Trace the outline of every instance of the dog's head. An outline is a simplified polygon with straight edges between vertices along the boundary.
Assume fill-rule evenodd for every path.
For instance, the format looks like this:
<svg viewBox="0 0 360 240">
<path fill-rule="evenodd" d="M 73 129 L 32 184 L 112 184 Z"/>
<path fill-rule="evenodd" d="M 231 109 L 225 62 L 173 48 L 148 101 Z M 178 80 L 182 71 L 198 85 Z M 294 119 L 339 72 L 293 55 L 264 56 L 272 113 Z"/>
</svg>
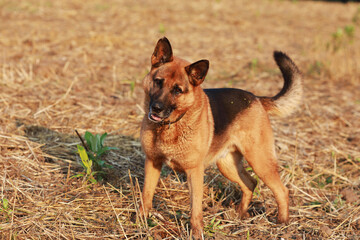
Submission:
<svg viewBox="0 0 360 240">
<path fill-rule="evenodd" d="M 158 123 L 166 121 L 172 122 L 184 115 L 189 108 L 195 104 L 196 98 L 196 91 L 199 90 L 199 86 L 204 80 L 209 67 L 209 60 L 201 60 L 191 64 L 189 62 L 173 56 L 171 45 L 167 38 L 164 37 L 158 41 L 151 58 L 151 70 L 145 77 L 143 81 L 143 85 L 146 96 L 146 108 L 148 108 L 148 116 L 149 120 Z"/>
</svg>

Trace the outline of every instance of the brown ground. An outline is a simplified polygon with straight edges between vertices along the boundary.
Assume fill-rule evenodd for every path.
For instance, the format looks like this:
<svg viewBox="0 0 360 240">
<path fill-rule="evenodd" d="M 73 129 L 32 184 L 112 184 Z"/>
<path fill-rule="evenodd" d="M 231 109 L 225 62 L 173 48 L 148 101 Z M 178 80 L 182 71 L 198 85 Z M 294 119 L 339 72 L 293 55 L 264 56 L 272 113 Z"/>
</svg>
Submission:
<svg viewBox="0 0 360 240">
<path fill-rule="evenodd" d="M 279 72 L 272 59 L 272 51 L 276 49 L 288 52 L 304 73 L 305 99 L 300 111 L 288 119 L 273 119 L 282 180 L 291 190 L 291 223 L 287 226 L 275 224 L 276 204 L 270 190 L 261 183 L 253 199 L 252 218 L 239 221 L 234 210 L 241 196 L 239 189 L 219 175 L 215 168 L 207 171 L 204 205 L 205 234 L 208 239 L 360 239 L 360 32 L 360 5 L 309 1 L 247 0 L 175 1 L 132 1 L 30 0 L 18 1 L 2 0 L 0 4 L 0 195 L 0 237 L 7 239 L 188 239 L 189 203 L 187 186 L 183 176 L 164 168 L 154 203 L 153 216 L 146 225 L 136 214 L 143 178 L 143 158 L 137 138 L 142 117 L 142 97 L 141 80 L 149 69 L 151 54 L 158 38 L 166 35 L 171 41 L 175 55 L 194 61 L 205 58 L 210 60 L 211 68 L 204 87 L 236 87 L 248 90 L 260 95 L 276 94 L 282 83 Z M 74 128 L 80 132 L 109 133 L 107 145 L 120 148 L 108 154 L 106 160 L 115 166 L 103 182 L 91 185 L 70 177 L 81 171 L 75 151 L 80 142 L 74 133 Z"/>
</svg>

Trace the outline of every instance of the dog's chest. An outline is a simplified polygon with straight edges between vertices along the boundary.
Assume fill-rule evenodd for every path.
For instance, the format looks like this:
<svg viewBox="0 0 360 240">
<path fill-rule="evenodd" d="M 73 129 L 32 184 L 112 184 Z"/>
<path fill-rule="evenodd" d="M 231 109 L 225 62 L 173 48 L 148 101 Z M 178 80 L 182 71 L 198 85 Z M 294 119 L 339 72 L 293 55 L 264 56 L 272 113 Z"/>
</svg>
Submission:
<svg viewBox="0 0 360 240">
<path fill-rule="evenodd" d="M 191 143 L 190 139 L 186 139 L 185 136 L 180 135 L 175 139 L 160 139 L 156 142 L 155 146 L 160 154 L 163 155 L 164 161 L 168 166 L 174 169 L 179 169 L 186 168 L 187 162 L 187 160 L 191 154 Z"/>
<path fill-rule="evenodd" d="M 198 161 L 193 161 L 196 160 L 188 156 L 180 156 L 182 157 L 177 156 L 173 157 L 174 156 L 168 156 L 167 158 L 166 156 L 164 163 L 170 167 L 171 168 L 177 171 L 184 172 L 188 169 L 190 169 L 195 167 L 198 165 Z"/>
<path fill-rule="evenodd" d="M 196 140 L 192 131 L 185 131 L 172 136 L 175 136 L 170 139 L 169 135 L 164 135 L 158 136 L 155 142 L 155 146 L 156 151 L 166 164 L 173 169 L 180 171 L 183 171 L 189 168 L 193 167 L 198 163 L 195 163 L 194 158 L 197 158 L 197 147 L 194 141 Z"/>
</svg>

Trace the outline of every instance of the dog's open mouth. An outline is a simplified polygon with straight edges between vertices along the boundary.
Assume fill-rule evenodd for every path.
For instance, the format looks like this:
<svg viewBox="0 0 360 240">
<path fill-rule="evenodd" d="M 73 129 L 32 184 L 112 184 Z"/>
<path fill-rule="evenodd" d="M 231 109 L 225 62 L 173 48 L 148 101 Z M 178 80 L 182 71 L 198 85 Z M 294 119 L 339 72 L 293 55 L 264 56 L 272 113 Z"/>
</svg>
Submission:
<svg viewBox="0 0 360 240">
<path fill-rule="evenodd" d="M 148 116 L 149 120 L 150 120 L 157 123 L 161 122 L 165 119 L 163 118 L 162 118 L 159 116 L 155 114 L 151 113 L 150 112 Z"/>
</svg>

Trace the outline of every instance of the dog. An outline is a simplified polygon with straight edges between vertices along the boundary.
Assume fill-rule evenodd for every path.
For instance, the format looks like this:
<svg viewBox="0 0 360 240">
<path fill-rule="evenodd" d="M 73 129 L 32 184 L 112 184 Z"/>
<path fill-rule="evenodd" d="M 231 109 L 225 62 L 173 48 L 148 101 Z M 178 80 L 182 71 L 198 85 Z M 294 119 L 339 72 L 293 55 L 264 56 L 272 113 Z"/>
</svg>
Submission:
<svg viewBox="0 0 360 240">
<path fill-rule="evenodd" d="M 279 93 L 273 97 L 259 97 L 249 92 L 239 89 L 228 88 L 210 89 L 202 89 L 201 85 L 207 74 L 209 67 L 209 60 L 202 60 L 192 63 L 177 57 L 173 56 L 172 48 L 168 39 L 164 37 L 159 40 L 151 57 L 151 70 L 143 79 L 145 114 L 141 127 L 141 140 L 142 148 L 146 156 L 145 165 L 145 175 L 140 212 L 143 216 L 147 216 L 151 208 L 154 194 L 160 175 L 161 168 L 164 163 L 177 171 L 186 172 L 191 202 L 191 216 L 190 221 L 193 237 L 198 238 L 203 237 L 203 226 L 202 205 L 204 169 L 214 162 L 222 174 L 231 181 L 239 185 L 243 193 L 240 205 L 236 208 L 241 218 L 248 217 L 248 207 L 257 182 L 243 167 L 242 158 L 246 160 L 260 179 L 272 190 L 278 205 L 278 223 L 285 223 L 289 222 L 289 192 L 280 179 L 274 144 L 274 138 L 268 115 L 289 116 L 302 101 L 302 92 L 301 73 L 292 60 L 285 53 L 274 51 L 274 58 L 283 75 L 284 81 L 283 87 Z"/>
</svg>

